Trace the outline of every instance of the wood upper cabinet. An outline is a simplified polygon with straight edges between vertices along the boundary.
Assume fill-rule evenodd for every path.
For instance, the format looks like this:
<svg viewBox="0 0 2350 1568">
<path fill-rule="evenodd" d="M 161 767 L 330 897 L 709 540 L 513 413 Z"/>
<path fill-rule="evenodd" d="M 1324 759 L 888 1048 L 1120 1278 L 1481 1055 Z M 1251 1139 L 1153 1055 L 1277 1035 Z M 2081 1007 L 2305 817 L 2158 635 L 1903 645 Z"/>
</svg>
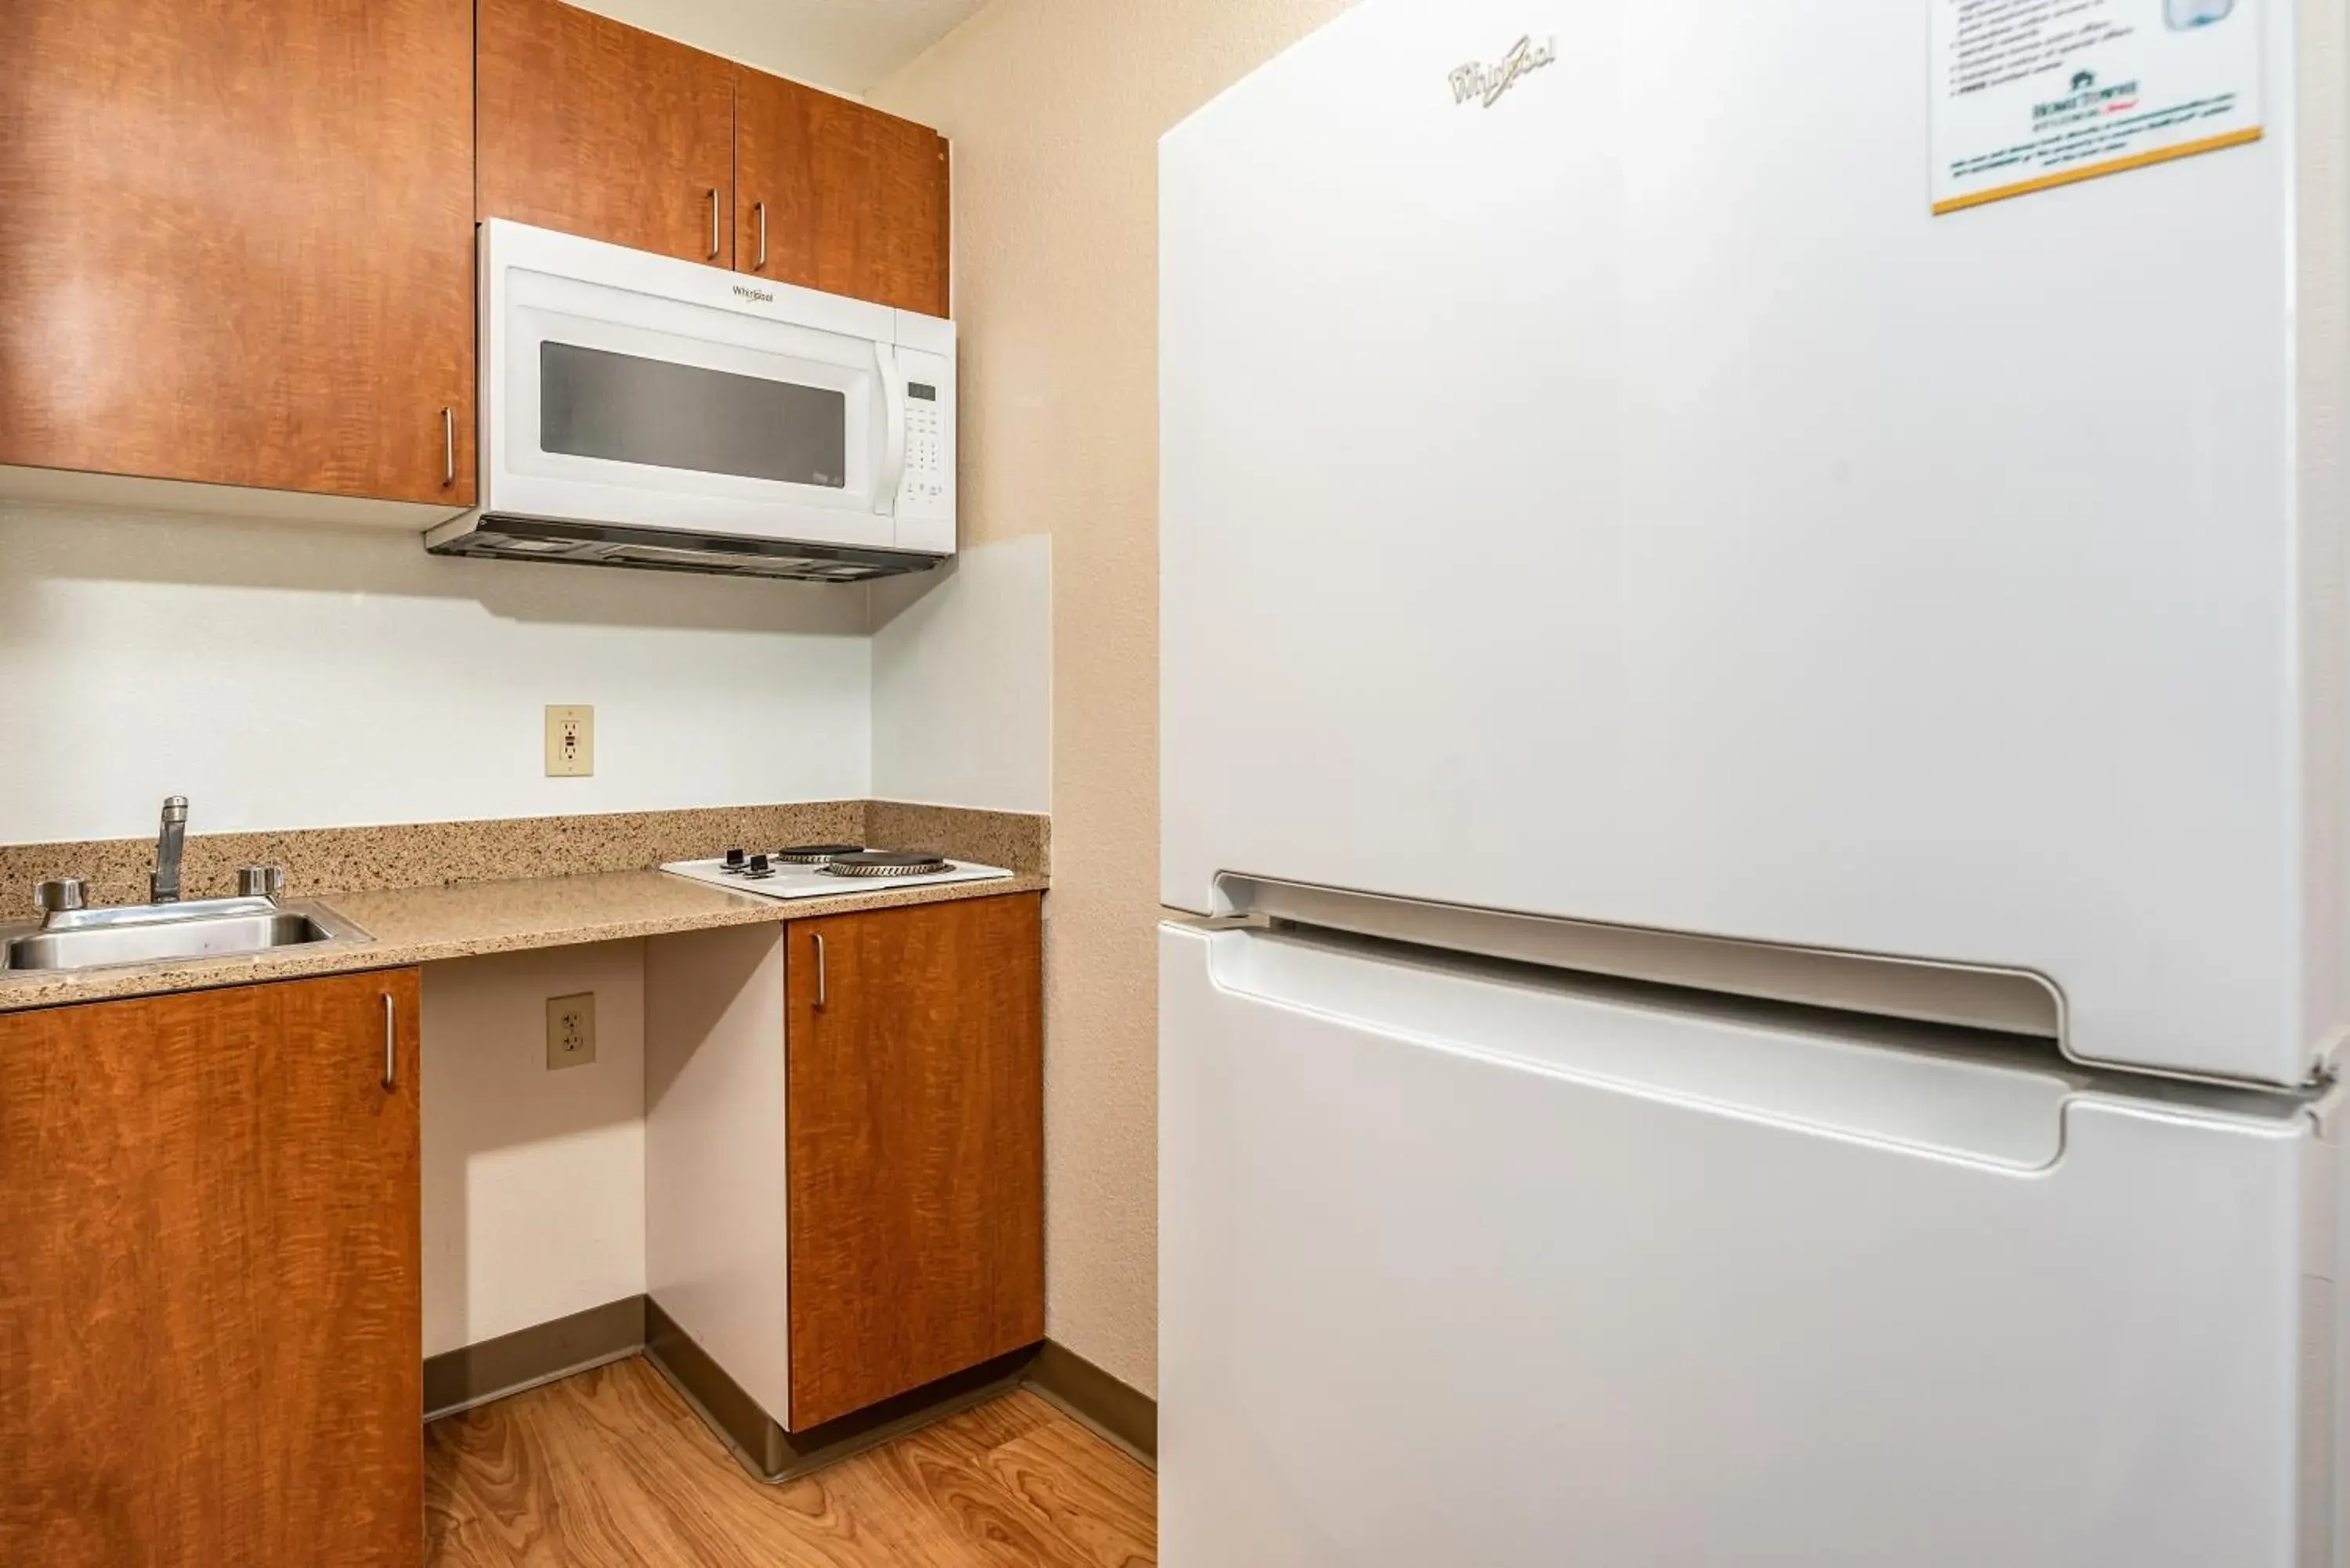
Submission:
<svg viewBox="0 0 2350 1568">
<path fill-rule="evenodd" d="M 477 213 L 482 218 L 501 217 L 680 258 L 725 266 L 733 262 L 733 67 L 725 60 L 554 0 L 479 0 Z"/>
<path fill-rule="evenodd" d="M 6 0 L 0 4 L 0 462 L 454 505 L 472 503 L 473 417 L 472 0 Z"/>
<path fill-rule="evenodd" d="M 410 970 L 0 1015 L 0 1562 L 57 1567 L 413 1568 L 423 1559 L 416 971 Z M 387 997 L 394 1060 L 386 1087 Z"/>
<path fill-rule="evenodd" d="M 803 1430 L 1044 1338 L 1042 1209 L 1041 937 L 1039 896 L 1027 893 L 794 921 L 786 929 L 786 1086 L 791 1429 Z"/>
<path fill-rule="evenodd" d="M 950 170 L 947 141 L 932 130 L 787 80 L 737 67 L 735 73 L 736 268 L 790 283 L 941 317 L 949 314 Z"/>
<path fill-rule="evenodd" d="M 949 314 L 950 213 L 948 145 L 935 131 L 847 99 L 749 68 L 555 0 L 479 0 L 477 212 L 937 316 Z"/>
</svg>

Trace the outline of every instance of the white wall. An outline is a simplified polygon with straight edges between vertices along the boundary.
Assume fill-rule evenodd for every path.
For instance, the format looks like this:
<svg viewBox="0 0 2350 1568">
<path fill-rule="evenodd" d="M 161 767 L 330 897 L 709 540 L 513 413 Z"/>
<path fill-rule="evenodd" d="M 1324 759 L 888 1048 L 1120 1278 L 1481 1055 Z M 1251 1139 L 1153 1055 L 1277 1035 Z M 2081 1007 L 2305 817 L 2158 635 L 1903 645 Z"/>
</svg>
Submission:
<svg viewBox="0 0 2350 1568">
<path fill-rule="evenodd" d="M 195 832 L 344 826 L 860 797 L 870 786 L 870 649 L 863 589 L 430 557 L 408 533 L 219 519 L 0 506 L 0 843 L 147 835 L 164 794 L 190 795 Z M 596 776 L 556 781 L 544 777 L 543 707 L 552 702 L 596 706 Z"/>
<path fill-rule="evenodd" d="M 855 97 L 875 80 L 911 58 L 977 7 L 979 0 L 579 0 L 585 8 L 763 69 Z"/>
<path fill-rule="evenodd" d="M 1050 810 L 1051 578 L 1051 538 L 1039 535 L 968 547 L 948 568 L 874 584 L 872 784 L 878 798 L 1008 811 L 1044 812 Z"/>
<path fill-rule="evenodd" d="M 644 944 L 623 942 L 484 958 L 427 966 L 424 973 L 421 1081 L 422 1133 L 423 1352 L 429 1356 L 644 1293 Z M 549 1072 L 545 1062 L 545 1001 L 582 992 L 597 996 L 598 1054 L 594 1063 Z"/>
</svg>

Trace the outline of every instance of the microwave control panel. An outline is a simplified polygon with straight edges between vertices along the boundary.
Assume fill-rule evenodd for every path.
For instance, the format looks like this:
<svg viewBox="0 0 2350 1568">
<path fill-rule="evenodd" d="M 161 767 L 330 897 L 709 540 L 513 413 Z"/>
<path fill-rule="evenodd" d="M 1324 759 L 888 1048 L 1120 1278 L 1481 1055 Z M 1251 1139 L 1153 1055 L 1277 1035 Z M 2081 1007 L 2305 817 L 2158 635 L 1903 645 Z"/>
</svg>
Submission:
<svg viewBox="0 0 2350 1568">
<path fill-rule="evenodd" d="M 903 380 L 905 417 L 904 466 L 897 500 L 899 547 L 946 549 L 953 548 L 955 508 L 955 436 L 953 361 L 945 356 L 899 348 L 898 355 L 899 372 Z"/>
</svg>

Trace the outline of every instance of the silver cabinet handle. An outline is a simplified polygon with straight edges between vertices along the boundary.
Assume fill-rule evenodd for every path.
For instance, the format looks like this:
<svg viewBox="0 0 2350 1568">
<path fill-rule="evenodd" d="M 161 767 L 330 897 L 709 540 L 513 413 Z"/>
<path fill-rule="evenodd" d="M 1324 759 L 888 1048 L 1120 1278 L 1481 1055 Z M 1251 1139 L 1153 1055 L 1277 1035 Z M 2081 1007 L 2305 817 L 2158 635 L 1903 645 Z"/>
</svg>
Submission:
<svg viewBox="0 0 2350 1568">
<path fill-rule="evenodd" d="M 396 1031 L 396 1003 L 393 996 L 387 992 L 382 995 L 384 1025 L 382 1087 L 387 1091 L 395 1091 L 397 1086 Z"/>
<path fill-rule="evenodd" d="M 816 968 L 816 992 L 815 1005 L 817 1010 L 827 1009 L 828 1002 L 827 979 L 825 939 L 821 933 L 812 933 Z"/>
<path fill-rule="evenodd" d="M 763 201 L 754 204 L 757 226 L 757 245 L 754 271 L 764 271 L 767 263 L 768 250 L 766 206 Z"/>
<path fill-rule="evenodd" d="M 453 426 L 453 408 L 445 407 L 442 410 L 444 430 L 444 487 L 453 486 L 456 479 L 456 458 Z"/>
<path fill-rule="evenodd" d="M 714 261 L 720 255 L 722 244 L 721 226 L 721 192 L 716 187 L 709 190 L 710 215 L 710 238 L 709 257 Z"/>
</svg>

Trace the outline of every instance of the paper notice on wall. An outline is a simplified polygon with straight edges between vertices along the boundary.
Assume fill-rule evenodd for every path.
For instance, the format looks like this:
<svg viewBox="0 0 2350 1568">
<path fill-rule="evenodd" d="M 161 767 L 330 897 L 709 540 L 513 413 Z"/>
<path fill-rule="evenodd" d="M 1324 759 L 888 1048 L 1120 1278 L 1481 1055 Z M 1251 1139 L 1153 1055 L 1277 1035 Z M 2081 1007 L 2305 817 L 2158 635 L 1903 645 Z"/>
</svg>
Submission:
<svg viewBox="0 0 2350 1568">
<path fill-rule="evenodd" d="M 1933 211 L 1941 213 L 2258 140 L 2261 134 L 2262 0 L 1932 0 L 1935 78 Z"/>
</svg>

